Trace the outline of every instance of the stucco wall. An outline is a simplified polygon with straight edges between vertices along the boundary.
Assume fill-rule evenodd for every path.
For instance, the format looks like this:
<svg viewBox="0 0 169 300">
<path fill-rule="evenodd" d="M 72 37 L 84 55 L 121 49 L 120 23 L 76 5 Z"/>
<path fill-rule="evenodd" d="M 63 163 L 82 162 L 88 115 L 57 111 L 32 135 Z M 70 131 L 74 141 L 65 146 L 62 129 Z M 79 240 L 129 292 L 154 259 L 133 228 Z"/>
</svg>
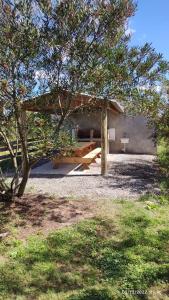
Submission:
<svg viewBox="0 0 169 300">
<path fill-rule="evenodd" d="M 146 123 L 146 119 L 142 116 L 131 117 L 120 114 L 115 114 L 110 111 L 108 113 L 108 128 L 115 128 L 115 141 L 111 141 L 109 145 L 109 149 L 110 153 L 117 153 L 122 151 L 123 146 L 119 140 L 125 135 L 129 138 L 129 142 L 126 147 L 126 152 L 129 153 L 152 154 L 156 154 L 156 148 L 152 139 L 153 130 L 147 127 Z M 101 126 L 101 116 L 99 111 L 91 113 L 84 113 L 76 114 L 71 118 L 74 124 L 79 125 L 79 128 L 84 129 L 89 129 L 94 128 L 92 129 L 100 130 Z"/>
<path fill-rule="evenodd" d="M 100 130 L 101 126 L 101 118 L 100 111 L 95 111 L 93 112 L 86 112 L 78 113 L 74 114 L 71 118 L 72 122 L 76 125 L 79 125 L 79 128 L 84 129 L 95 129 Z"/>
<path fill-rule="evenodd" d="M 113 115 L 109 111 L 108 126 L 110 128 L 115 128 L 115 141 L 110 142 L 110 152 L 120 152 L 122 148 L 122 143 L 121 145 L 120 139 L 125 136 L 129 138 L 129 142 L 126 146 L 126 152 L 130 153 L 151 154 L 156 154 L 156 148 L 152 139 L 153 131 L 152 129 L 147 126 L 147 121 L 145 117 L 141 116 L 129 117 L 130 116 L 120 115 Z"/>
</svg>

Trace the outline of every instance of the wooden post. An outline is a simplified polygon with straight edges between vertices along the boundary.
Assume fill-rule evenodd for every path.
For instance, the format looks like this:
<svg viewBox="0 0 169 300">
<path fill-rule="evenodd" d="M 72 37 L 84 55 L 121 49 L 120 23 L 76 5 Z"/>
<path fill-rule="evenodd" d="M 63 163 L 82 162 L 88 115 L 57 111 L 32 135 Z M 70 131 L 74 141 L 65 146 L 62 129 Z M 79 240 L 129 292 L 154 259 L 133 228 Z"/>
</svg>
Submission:
<svg viewBox="0 0 169 300">
<path fill-rule="evenodd" d="M 90 129 L 90 141 L 93 141 L 94 131 L 94 129 Z"/>
<path fill-rule="evenodd" d="M 109 150 L 110 146 L 109 143 L 110 145 L 109 136 L 109 132 L 107 128 L 107 154 L 109 154 L 110 148 Z"/>
<path fill-rule="evenodd" d="M 73 127 L 72 132 L 72 140 L 75 140 L 76 138 L 76 131 Z"/>
<path fill-rule="evenodd" d="M 102 107 L 101 118 L 101 175 L 106 175 L 107 173 L 107 160 L 108 144 L 107 127 L 107 100 L 105 99 Z"/>
<path fill-rule="evenodd" d="M 76 135 L 76 139 L 79 140 L 78 131 L 79 133 L 79 125 L 76 125 L 75 133 Z"/>
</svg>

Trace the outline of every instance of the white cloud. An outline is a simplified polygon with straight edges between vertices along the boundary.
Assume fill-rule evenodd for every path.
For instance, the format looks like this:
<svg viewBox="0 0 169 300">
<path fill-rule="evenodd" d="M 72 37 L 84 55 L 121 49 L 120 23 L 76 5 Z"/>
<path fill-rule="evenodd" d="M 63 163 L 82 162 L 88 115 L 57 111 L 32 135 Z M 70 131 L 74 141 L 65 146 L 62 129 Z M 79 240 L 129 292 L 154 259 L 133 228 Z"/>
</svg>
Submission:
<svg viewBox="0 0 169 300">
<path fill-rule="evenodd" d="M 149 86 L 147 85 L 141 85 L 143 86 L 138 86 L 139 89 L 144 91 L 149 89 Z"/>
<path fill-rule="evenodd" d="M 139 90 L 145 91 L 151 89 L 151 90 L 156 92 L 159 93 L 160 93 L 162 89 L 161 85 L 157 85 L 152 87 L 148 84 L 146 85 L 138 86 Z"/>
<path fill-rule="evenodd" d="M 125 33 L 128 37 L 129 35 L 132 36 L 136 31 L 136 30 L 130 27 L 128 27 L 125 31 Z"/>
<path fill-rule="evenodd" d="M 46 77 L 46 72 L 43 70 L 39 70 L 35 71 L 35 79 L 37 80 L 42 79 Z"/>
<path fill-rule="evenodd" d="M 131 36 L 137 31 L 133 28 L 132 27 L 131 22 L 130 22 L 126 24 L 125 30 L 125 34 L 128 36 L 130 35 Z"/>
<path fill-rule="evenodd" d="M 159 92 L 157 93 L 161 92 L 162 87 L 160 85 L 156 85 L 158 86 L 154 86 L 156 87 L 154 88 L 156 92 Z"/>
</svg>

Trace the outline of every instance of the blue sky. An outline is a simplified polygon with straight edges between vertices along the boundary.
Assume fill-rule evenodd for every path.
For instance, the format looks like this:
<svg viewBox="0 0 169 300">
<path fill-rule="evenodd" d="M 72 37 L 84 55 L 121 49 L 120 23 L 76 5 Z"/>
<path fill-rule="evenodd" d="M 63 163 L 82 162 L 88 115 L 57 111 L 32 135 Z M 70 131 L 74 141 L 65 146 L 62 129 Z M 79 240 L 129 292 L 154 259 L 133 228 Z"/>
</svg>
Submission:
<svg viewBox="0 0 169 300">
<path fill-rule="evenodd" d="M 169 60 L 169 0 L 137 0 L 138 4 L 136 13 L 134 17 L 130 19 L 129 24 L 129 29 L 133 32 L 132 39 L 132 45 L 142 45 L 146 42 L 150 42 L 157 51 L 163 54 L 165 59 Z"/>
</svg>

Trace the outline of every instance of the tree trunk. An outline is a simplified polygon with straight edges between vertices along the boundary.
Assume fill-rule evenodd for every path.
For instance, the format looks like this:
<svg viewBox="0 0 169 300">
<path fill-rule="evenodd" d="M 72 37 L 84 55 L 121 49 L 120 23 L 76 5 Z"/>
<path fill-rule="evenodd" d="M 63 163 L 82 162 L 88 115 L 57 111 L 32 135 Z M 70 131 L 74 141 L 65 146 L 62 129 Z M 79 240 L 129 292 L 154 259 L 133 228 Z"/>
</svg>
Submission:
<svg viewBox="0 0 169 300">
<path fill-rule="evenodd" d="M 19 137 L 20 137 L 21 146 L 22 164 L 22 179 L 18 189 L 17 195 L 18 197 L 22 197 L 24 193 L 28 179 L 30 174 L 31 166 L 29 162 L 29 157 L 27 143 L 27 129 L 26 112 L 21 109 L 20 107 L 18 108 L 16 104 L 16 108 L 15 111 L 18 128 Z"/>
<path fill-rule="evenodd" d="M 27 183 L 27 182 L 29 178 L 31 167 L 28 165 L 24 167 L 22 179 L 20 184 L 19 187 L 17 195 L 18 197 L 22 197 L 25 191 L 25 190 Z"/>
</svg>

